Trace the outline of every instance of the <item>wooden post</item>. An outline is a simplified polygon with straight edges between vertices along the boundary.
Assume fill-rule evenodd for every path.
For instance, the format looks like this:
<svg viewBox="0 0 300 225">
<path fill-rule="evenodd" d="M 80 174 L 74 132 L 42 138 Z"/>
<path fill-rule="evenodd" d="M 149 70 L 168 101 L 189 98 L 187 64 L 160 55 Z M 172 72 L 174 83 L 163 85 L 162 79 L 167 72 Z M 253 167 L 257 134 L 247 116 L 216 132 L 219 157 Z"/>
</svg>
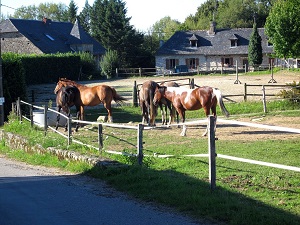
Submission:
<svg viewBox="0 0 300 225">
<path fill-rule="evenodd" d="M 241 83 L 238 78 L 238 63 L 236 59 L 236 79 L 234 83 L 235 84 L 241 84 Z"/>
<path fill-rule="evenodd" d="M 214 116 L 209 116 L 209 127 L 208 125 L 209 130 L 208 134 L 209 134 L 208 138 L 209 164 L 209 175 L 210 185 L 210 189 L 213 190 L 216 188 L 216 159 L 215 140 L 215 126 L 216 120 Z"/>
<path fill-rule="evenodd" d="M 143 69 L 139 68 L 139 76 L 142 77 L 142 70 Z"/>
<path fill-rule="evenodd" d="M 22 121 L 22 117 L 21 106 L 21 102 L 20 97 L 18 97 L 17 102 L 17 115 L 19 116 L 19 120 Z"/>
<path fill-rule="evenodd" d="M 263 105 L 264 113 L 267 113 L 266 100 L 265 90 L 265 86 L 263 84 L 262 87 L 262 93 L 263 91 L 262 97 Z"/>
<path fill-rule="evenodd" d="M 138 124 L 137 141 L 137 154 L 138 164 L 141 165 L 142 165 L 143 157 L 143 133 L 144 125 L 142 124 Z"/>
<path fill-rule="evenodd" d="M 135 107 L 139 106 L 138 105 L 137 97 L 138 99 L 137 95 L 138 96 L 137 92 L 137 88 L 136 81 L 134 81 L 133 90 L 132 97 L 133 95 L 133 106 Z"/>
<path fill-rule="evenodd" d="M 33 106 L 34 105 L 30 104 L 30 120 L 31 126 L 32 128 L 34 123 L 33 122 Z"/>
<path fill-rule="evenodd" d="M 116 68 L 116 78 L 118 78 L 118 68 Z"/>
<path fill-rule="evenodd" d="M 47 114 L 48 108 L 46 104 L 44 107 L 44 133 L 46 137 L 47 127 Z"/>
<path fill-rule="evenodd" d="M 247 85 L 248 84 L 244 83 L 244 100 L 246 103 L 247 99 Z"/>
<path fill-rule="evenodd" d="M 72 128 L 71 123 L 72 125 L 72 120 L 69 116 L 67 119 L 68 131 L 68 144 L 69 146 L 72 142 Z"/>
<path fill-rule="evenodd" d="M 102 155 L 103 141 L 103 128 L 102 124 L 98 124 L 98 135 L 99 147 L 99 151 Z"/>
<path fill-rule="evenodd" d="M 190 89 L 194 89 L 195 85 L 194 82 L 194 78 L 191 78 L 190 81 Z"/>
</svg>

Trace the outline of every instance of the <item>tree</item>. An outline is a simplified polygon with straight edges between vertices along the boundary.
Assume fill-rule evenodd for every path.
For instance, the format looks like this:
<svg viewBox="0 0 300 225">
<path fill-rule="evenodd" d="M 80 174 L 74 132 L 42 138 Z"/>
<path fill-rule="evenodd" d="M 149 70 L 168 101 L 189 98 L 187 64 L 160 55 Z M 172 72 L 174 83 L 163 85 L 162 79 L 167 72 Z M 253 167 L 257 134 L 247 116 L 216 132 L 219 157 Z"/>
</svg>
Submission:
<svg viewBox="0 0 300 225">
<path fill-rule="evenodd" d="M 68 12 L 68 21 L 72 23 L 75 23 L 77 15 L 77 12 L 78 8 L 74 2 L 74 0 L 71 0 L 69 5 Z"/>
<path fill-rule="evenodd" d="M 250 37 L 248 49 L 248 58 L 249 64 L 253 66 L 255 68 L 259 66 L 262 62 L 263 58 L 262 53 L 262 47 L 261 43 L 262 39 L 258 32 L 256 22 L 254 22 L 253 27 L 253 31 Z"/>
<path fill-rule="evenodd" d="M 300 7 L 300 0 L 291 0 L 287 1 L 279 0 L 275 2 L 267 19 L 265 28 L 270 42 L 272 43 L 276 56 L 282 58 L 290 58 L 288 57 L 296 58 L 300 56 L 300 19 L 299 15 Z"/>
<path fill-rule="evenodd" d="M 100 66 L 102 74 L 106 76 L 107 78 L 111 78 L 115 76 L 116 67 L 117 69 L 119 66 L 119 59 L 117 51 L 111 50 L 108 49 L 104 56 L 103 55 L 100 62 Z"/>
<path fill-rule="evenodd" d="M 162 18 L 151 27 L 153 35 L 158 37 L 158 39 L 166 41 L 167 40 L 180 28 L 180 22 L 179 22 L 176 20 L 172 20 L 171 17 L 167 16 L 163 18 Z"/>
<path fill-rule="evenodd" d="M 127 11 L 125 7 L 125 3 L 120 0 L 96 0 L 93 6 L 91 16 L 91 33 L 105 48 L 117 51 L 122 66 L 132 66 L 136 65 L 136 59 L 140 54 L 140 49 L 143 42 L 143 35 L 135 30 L 130 24 L 130 19 L 126 15 Z"/>
<path fill-rule="evenodd" d="M 37 6 L 33 5 L 30 5 L 26 7 L 23 6 L 15 10 L 15 12 L 13 16 L 13 18 L 26 19 L 41 20 L 45 17 L 50 19 L 54 21 L 67 21 L 66 13 L 67 11 L 67 7 L 65 4 L 61 3 L 57 4 L 51 3 L 42 3 Z"/>
<path fill-rule="evenodd" d="M 92 9 L 88 2 L 88 0 L 86 0 L 85 5 L 83 9 L 80 13 L 78 17 L 79 20 L 81 25 L 85 31 L 89 33 L 90 32 L 90 28 L 91 12 Z"/>
</svg>

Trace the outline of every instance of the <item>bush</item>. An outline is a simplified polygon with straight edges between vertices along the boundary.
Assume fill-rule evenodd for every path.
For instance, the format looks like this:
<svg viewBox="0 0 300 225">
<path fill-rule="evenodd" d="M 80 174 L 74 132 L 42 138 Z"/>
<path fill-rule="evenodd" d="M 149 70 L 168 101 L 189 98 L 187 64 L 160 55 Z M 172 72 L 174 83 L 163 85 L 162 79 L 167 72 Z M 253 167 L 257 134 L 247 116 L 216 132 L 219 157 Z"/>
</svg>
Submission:
<svg viewBox="0 0 300 225">
<path fill-rule="evenodd" d="M 4 108 L 4 117 L 6 121 L 8 116 L 11 109 L 12 103 L 16 101 L 19 96 L 21 99 L 26 101 L 27 97 L 27 93 L 25 79 L 25 72 L 22 61 L 21 60 L 18 56 L 17 54 L 11 53 L 4 53 L 6 54 L 2 54 L 3 64 L 3 94 L 5 99 Z"/>
<path fill-rule="evenodd" d="M 109 50 L 108 50 L 104 56 L 102 58 L 100 62 L 101 71 L 103 75 L 104 75 L 108 78 L 116 77 L 115 76 L 115 71 L 119 66 L 119 59 L 117 51 Z"/>
<path fill-rule="evenodd" d="M 287 84 L 290 85 L 292 88 L 289 90 L 281 90 L 279 94 L 278 95 L 283 98 L 290 100 L 288 101 L 296 102 L 300 102 L 300 82 L 296 83 L 296 81 L 292 81 L 294 82 L 292 83 Z"/>
</svg>

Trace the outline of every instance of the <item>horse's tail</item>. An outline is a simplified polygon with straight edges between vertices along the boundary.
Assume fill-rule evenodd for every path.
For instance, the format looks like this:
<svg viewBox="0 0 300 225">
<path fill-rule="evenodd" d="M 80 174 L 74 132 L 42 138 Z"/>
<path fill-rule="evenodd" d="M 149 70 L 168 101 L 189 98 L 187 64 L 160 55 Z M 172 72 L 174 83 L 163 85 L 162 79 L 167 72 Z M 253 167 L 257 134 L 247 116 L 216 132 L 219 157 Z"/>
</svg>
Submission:
<svg viewBox="0 0 300 225">
<path fill-rule="evenodd" d="M 117 94 L 116 90 L 112 87 L 111 88 L 114 102 L 115 101 L 118 105 L 122 105 L 120 104 L 124 102 L 122 101 L 126 101 L 127 99 L 123 97 L 118 94 Z"/>
<path fill-rule="evenodd" d="M 156 106 L 155 108 L 153 101 L 154 95 L 154 91 L 151 87 L 149 90 L 150 110 L 150 123 L 154 125 L 155 118 L 157 113 L 156 112 Z"/>
<path fill-rule="evenodd" d="M 221 109 L 223 114 L 227 117 L 229 117 L 229 113 L 226 108 L 223 101 L 222 94 L 220 90 L 216 88 L 213 88 L 213 92 L 216 96 L 218 103 Z"/>
</svg>

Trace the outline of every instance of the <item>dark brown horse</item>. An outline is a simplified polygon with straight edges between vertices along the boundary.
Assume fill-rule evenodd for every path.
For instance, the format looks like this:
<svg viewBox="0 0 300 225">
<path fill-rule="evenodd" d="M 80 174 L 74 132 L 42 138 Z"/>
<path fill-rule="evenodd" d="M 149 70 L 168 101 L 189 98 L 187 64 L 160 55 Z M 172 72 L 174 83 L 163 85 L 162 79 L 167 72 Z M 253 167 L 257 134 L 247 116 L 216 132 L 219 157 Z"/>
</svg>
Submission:
<svg viewBox="0 0 300 225">
<path fill-rule="evenodd" d="M 80 100 L 80 94 L 78 89 L 74 86 L 68 86 L 64 87 L 61 87 L 56 93 L 56 107 L 58 112 L 60 112 L 62 110 L 65 112 L 68 117 L 70 117 L 70 107 L 71 107 L 75 105 L 76 107 L 77 117 L 79 120 Z M 60 115 L 61 114 L 57 114 L 56 129 L 57 130 L 59 125 Z M 67 122 L 65 126 L 65 131 L 67 131 Z M 76 129 L 78 129 L 78 123 Z"/>
<path fill-rule="evenodd" d="M 58 82 L 54 91 L 55 93 L 63 86 L 74 86 L 78 88 L 80 95 L 80 114 L 79 118 L 83 120 L 84 114 L 84 107 L 87 106 L 95 106 L 101 103 L 103 104 L 108 113 L 108 122 L 113 122 L 112 111 L 111 103 L 113 99 L 117 104 L 119 104 L 127 99 L 117 94 L 116 90 L 114 88 L 107 85 L 102 85 L 92 86 L 90 87 L 85 85 L 79 84 L 71 80 L 69 80 L 65 78 L 61 78 Z"/>
<path fill-rule="evenodd" d="M 155 126 L 155 118 L 157 114 L 157 108 L 153 103 L 153 99 L 155 90 L 159 85 L 155 82 L 150 80 L 143 83 L 139 91 L 139 103 L 141 108 L 142 114 L 142 123 L 148 122 L 146 123 L 150 126 Z"/>
<path fill-rule="evenodd" d="M 172 102 L 165 98 L 162 98 L 160 101 L 159 105 L 161 110 L 162 120 L 162 125 L 170 125 L 173 121 L 174 123 L 175 112 L 176 114 L 176 120 L 178 124 L 179 122 L 179 117 L 178 113 L 172 103 Z M 160 83 L 160 86 L 173 87 L 179 87 L 179 84 L 173 81 L 168 81 L 170 82 L 164 82 Z M 169 116 L 169 123 L 167 120 L 167 112 L 168 108 L 170 113 Z"/>
<path fill-rule="evenodd" d="M 158 104 L 159 101 L 163 98 L 165 98 L 172 102 L 177 111 L 178 112 L 183 123 L 185 122 L 185 110 L 197 110 L 203 108 L 207 118 L 212 110 L 213 116 L 217 117 L 216 110 L 216 106 L 218 103 L 223 113 L 227 116 L 228 118 L 229 114 L 223 102 L 222 97 L 221 91 L 215 88 L 209 87 L 207 86 L 199 87 L 195 89 L 190 89 L 179 87 L 168 87 L 160 86 L 156 88 L 154 98 L 153 100 L 154 104 Z M 183 125 L 183 129 L 180 136 L 186 136 L 186 125 Z M 204 137 L 207 133 L 207 128 L 203 135 Z"/>
</svg>

